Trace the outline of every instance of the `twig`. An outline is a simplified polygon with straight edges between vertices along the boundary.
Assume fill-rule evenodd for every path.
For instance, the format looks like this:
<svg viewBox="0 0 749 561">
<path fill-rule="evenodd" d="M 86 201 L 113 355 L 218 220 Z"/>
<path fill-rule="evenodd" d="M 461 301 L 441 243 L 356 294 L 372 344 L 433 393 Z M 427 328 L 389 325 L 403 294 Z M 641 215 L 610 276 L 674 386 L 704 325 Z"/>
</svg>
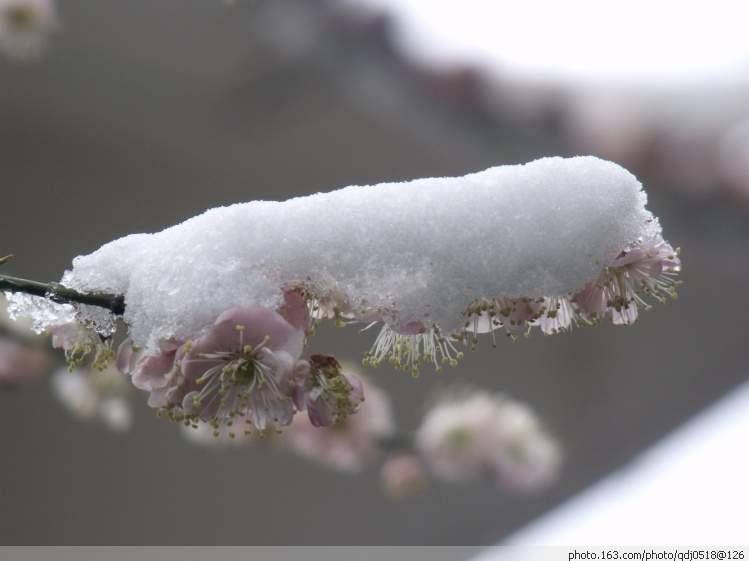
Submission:
<svg viewBox="0 0 749 561">
<path fill-rule="evenodd" d="M 124 296 L 115 294 L 82 293 L 54 282 L 46 283 L 2 275 L 0 275 L 0 291 L 21 292 L 46 298 L 60 304 L 73 303 L 96 306 L 106 309 L 119 316 L 123 315 L 125 310 Z M 0 265 L 11 259 L 13 255 L 0 258 Z"/>
</svg>

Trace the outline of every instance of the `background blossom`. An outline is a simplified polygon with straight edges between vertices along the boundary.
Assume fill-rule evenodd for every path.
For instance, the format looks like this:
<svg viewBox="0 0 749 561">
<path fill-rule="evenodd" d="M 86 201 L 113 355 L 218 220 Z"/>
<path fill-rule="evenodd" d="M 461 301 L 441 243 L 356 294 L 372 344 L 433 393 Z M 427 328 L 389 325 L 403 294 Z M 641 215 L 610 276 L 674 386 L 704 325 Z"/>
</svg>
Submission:
<svg viewBox="0 0 749 561">
<path fill-rule="evenodd" d="M 285 432 L 289 447 L 298 454 L 330 468 L 344 472 L 353 473 L 360 471 L 376 457 L 379 447 L 379 441 L 393 436 L 396 428 L 390 400 L 386 393 L 375 386 L 369 379 L 359 375 L 366 398 L 356 414 L 347 417 L 341 422 L 328 427 L 315 427 L 307 416 L 297 415 L 291 425 Z M 348 372 L 352 371 L 352 366 L 344 366 L 344 371 Z"/>
<path fill-rule="evenodd" d="M 41 57 L 46 52 L 49 35 L 59 28 L 55 0 L 0 0 L 0 47 L 10 59 L 21 62 L 32 61 Z"/>
</svg>

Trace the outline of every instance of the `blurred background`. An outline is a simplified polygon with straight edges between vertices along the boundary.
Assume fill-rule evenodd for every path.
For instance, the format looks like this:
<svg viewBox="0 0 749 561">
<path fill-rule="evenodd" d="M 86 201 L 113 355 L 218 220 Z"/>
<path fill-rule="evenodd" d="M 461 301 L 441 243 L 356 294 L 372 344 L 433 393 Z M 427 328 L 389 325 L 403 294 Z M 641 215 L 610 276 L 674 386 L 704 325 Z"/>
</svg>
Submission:
<svg viewBox="0 0 749 561">
<path fill-rule="evenodd" d="M 565 448 L 565 465 L 558 484 L 540 497 L 518 498 L 504 493 L 491 481 L 463 486 L 432 483 L 424 493 L 396 500 L 381 492 L 378 461 L 354 477 L 335 473 L 262 443 L 218 450 L 190 445 L 137 394 L 132 430 L 121 434 L 70 416 L 48 391 L 46 378 L 0 390 L 0 543 L 9 544 L 485 545 L 494 544 L 623 465 L 749 377 L 744 319 L 749 261 L 749 46 L 734 24 L 747 21 L 741 3 L 668 3 L 648 10 L 636 3 L 611 14 L 584 2 L 561 13 L 554 2 L 528 2 L 529 13 L 515 12 L 508 3 L 285 0 L 208 1 L 70 0 L 58 3 L 59 24 L 40 60 L 22 64 L 9 58 L 0 62 L 0 255 L 15 254 L 2 273 L 45 281 L 58 280 L 76 255 L 90 253 L 108 241 L 131 233 L 158 231 L 216 206 L 258 199 L 281 200 L 350 185 L 464 174 L 497 165 L 523 163 L 544 156 L 594 154 L 627 166 L 644 184 L 667 241 L 681 248 L 684 265 L 679 300 L 642 315 L 635 326 L 585 330 L 513 343 L 482 344 L 456 368 L 439 374 L 425 371 L 418 380 L 383 367 L 369 374 L 392 395 L 399 426 L 413 430 L 422 414 L 424 399 L 435 386 L 461 380 L 508 393 L 534 407 Z M 325 326 L 317 336 L 316 347 L 356 363 L 371 344 L 373 335 Z M 464 39 L 487 36 L 496 53 Z M 599 64 L 582 64 L 594 52 Z M 710 525 L 710 513 L 694 512 Z M 457 36 L 464 15 L 468 30 Z"/>
</svg>

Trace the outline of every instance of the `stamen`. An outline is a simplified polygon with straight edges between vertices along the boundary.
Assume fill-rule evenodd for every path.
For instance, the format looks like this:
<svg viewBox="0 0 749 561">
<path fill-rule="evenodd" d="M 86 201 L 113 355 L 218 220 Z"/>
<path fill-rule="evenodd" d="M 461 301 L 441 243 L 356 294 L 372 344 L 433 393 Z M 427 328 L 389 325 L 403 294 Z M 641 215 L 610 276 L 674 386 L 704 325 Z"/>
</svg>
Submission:
<svg viewBox="0 0 749 561">
<path fill-rule="evenodd" d="M 439 329 L 435 326 L 424 333 L 414 334 L 400 334 L 392 330 L 389 326 L 384 325 L 372 348 L 367 354 L 364 363 L 376 367 L 381 365 L 384 360 L 394 365 L 397 370 L 411 371 L 413 377 L 418 377 L 422 360 L 434 364 L 436 371 L 441 371 L 444 363 L 455 367 L 459 359 L 463 357 L 463 353 L 458 351 L 450 340 L 441 335 Z"/>
</svg>

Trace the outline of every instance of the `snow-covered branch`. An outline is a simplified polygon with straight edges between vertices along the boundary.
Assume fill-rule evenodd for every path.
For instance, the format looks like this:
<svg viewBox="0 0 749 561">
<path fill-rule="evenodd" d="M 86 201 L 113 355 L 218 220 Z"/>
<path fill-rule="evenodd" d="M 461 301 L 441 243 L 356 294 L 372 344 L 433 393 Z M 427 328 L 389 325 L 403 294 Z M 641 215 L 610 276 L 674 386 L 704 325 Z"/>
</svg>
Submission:
<svg viewBox="0 0 749 561">
<path fill-rule="evenodd" d="M 52 332 L 54 345 L 64 348 L 72 365 L 91 352 L 100 368 L 116 353 L 110 347 L 117 311 L 83 303 L 56 304 L 64 290 L 86 295 L 122 295 L 129 338 L 118 351 L 117 365 L 132 376 L 133 385 L 150 393 L 149 404 L 173 419 L 194 425 L 207 421 L 217 434 L 227 426 L 244 425 L 241 432 L 289 425 L 296 411 L 307 411 L 314 426 L 336 424 L 357 411 L 363 398 L 359 380 L 343 374 L 333 356 L 318 354 L 301 361 L 305 340 L 323 319 L 384 325 L 363 362 L 374 367 L 386 362 L 417 375 L 424 364 L 456 364 L 464 347 L 475 348 L 480 333 L 502 330 L 514 338 L 536 327 L 548 335 L 578 325 L 597 325 L 607 316 L 617 325 L 635 322 L 639 309 L 674 296 L 680 264 L 678 252 L 662 239 L 659 221 L 645 209 L 646 197 L 639 182 L 621 166 L 592 157 L 546 158 L 524 165 L 497 167 L 462 177 L 352 187 L 282 202 L 259 201 L 214 209 L 159 233 L 130 235 L 110 243 L 90 255 L 77 257 L 58 285 L 43 298 L 21 294 L 10 295 L 10 314 L 32 316 L 37 330 Z"/>
</svg>

